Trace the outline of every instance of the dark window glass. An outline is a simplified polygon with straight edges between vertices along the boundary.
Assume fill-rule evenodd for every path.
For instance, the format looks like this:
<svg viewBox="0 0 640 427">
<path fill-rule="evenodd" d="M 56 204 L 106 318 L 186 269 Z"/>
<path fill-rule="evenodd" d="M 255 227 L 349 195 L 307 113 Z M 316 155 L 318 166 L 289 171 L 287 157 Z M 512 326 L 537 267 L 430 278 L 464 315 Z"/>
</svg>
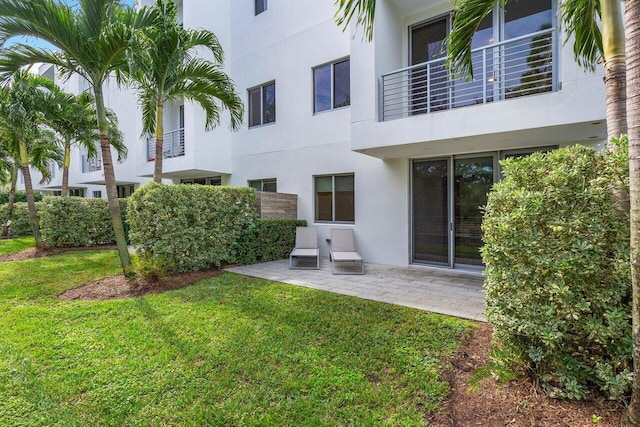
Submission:
<svg viewBox="0 0 640 427">
<path fill-rule="evenodd" d="M 319 112 L 331 109 L 331 64 L 314 69 L 314 112 Z"/>
<path fill-rule="evenodd" d="M 257 15 L 267 10 L 267 0 L 255 0 L 255 15 Z"/>
<path fill-rule="evenodd" d="M 264 180 L 262 186 L 262 191 L 269 192 L 277 192 L 277 183 L 275 179 L 271 180 Z"/>
<path fill-rule="evenodd" d="M 179 128 L 182 129 L 183 129 L 185 125 L 184 106 L 185 105 L 181 105 L 179 108 Z"/>
<path fill-rule="evenodd" d="M 350 105 L 350 59 L 334 64 L 334 108 L 344 107 Z"/>
<path fill-rule="evenodd" d="M 261 88 L 257 88 L 249 91 L 249 127 L 261 125 Z"/>
<path fill-rule="evenodd" d="M 445 52 L 443 50 L 444 41 L 447 35 L 447 21 L 445 18 L 412 28 L 411 35 L 411 65 L 413 65 L 429 61 L 443 56 Z"/>
<path fill-rule="evenodd" d="M 354 175 L 339 175 L 337 176 L 324 176 L 315 178 L 316 221 L 354 222 L 355 217 L 354 212 Z"/>
<path fill-rule="evenodd" d="M 537 32 L 552 27 L 552 21 L 553 17 L 551 0 L 539 0 L 535 1 L 527 1 L 511 2 L 507 3 L 504 12 L 504 16 L 505 40 Z"/>
<path fill-rule="evenodd" d="M 261 180 L 250 180 L 248 183 L 250 188 L 254 188 L 257 191 L 262 191 L 262 184 Z"/>
<path fill-rule="evenodd" d="M 354 222 L 354 175 L 349 175 L 347 176 L 335 176 L 335 221 L 343 221 Z"/>
<path fill-rule="evenodd" d="M 263 116 L 263 124 L 267 123 L 271 123 L 276 121 L 276 102 L 275 87 L 275 83 L 273 83 L 263 87 L 263 107 L 264 111 Z"/>
</svg>

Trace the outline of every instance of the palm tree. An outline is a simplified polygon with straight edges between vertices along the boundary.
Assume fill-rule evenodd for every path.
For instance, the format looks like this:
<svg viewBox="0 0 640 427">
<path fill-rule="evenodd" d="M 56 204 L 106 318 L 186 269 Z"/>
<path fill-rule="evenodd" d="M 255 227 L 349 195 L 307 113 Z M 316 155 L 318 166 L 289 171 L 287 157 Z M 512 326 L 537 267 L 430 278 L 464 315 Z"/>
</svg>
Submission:
<svg viewBox="0 0 640 427">
<path fill-rule="evenodd" d="M 575 36 L 574 53 L 578 64 L 592 71 L 596 64 L 604 60 L 607 98 L 607 127 L 609 139 L 618 137 L 627 130 L 626 119 L 626 74 L 624 31 L 620 0 L 565 0 L 562 5 L 562 19 L 568 32 L 567 37 Z M 447 41 L 448 49 L 447 64 L 453 74 L 462 77 L 473 76 L 471 49 L 471 41 L 481 22 L 497 5 L 505 6 L 509 0 L 454 0 L 453 26 Z M 338 10 L 336 14 L 336 22 L 345 27 L 355 18 L 357 24 L 364 26 L 366 39 L 372 40 L 376 0 L 337 0 Z M 602 32 L 596 23 L 599 19 L 602 23 Z"/>
<path fill-rule="evenodd" d="M 69 177 L 70 155 L 72 144 L 83 148 L 87 154 L 87 158 L 95 158 L 98 154 L 97 149 L 100 139 L 97 123 L 97 115 L 93 96 L 87 92 L 75 95 L 60 91 L 53 94 L 58 109 L 53 116 L 49 118 L 48 123 L 61 137 L 61 141 L 64 151 L 63 170 L 61 192 L 61 196 L 68 197 L 69 192 L 68 185 Z M 109 122 L 110 144 L 117 150 L 119 163 L 126 158 L 127 150 L 123 142 L 122 134 L 118 129 L 117 117 L 112 110 L 106 108 L 106 114 Z"/>
<path fill-rule="evenodd" d="M 89 82 L 94 93 L 106 189 L 110 214 L 123 272 L 128 276 L 130 261 L 119 204 L 109 136 L 109 125 L 104 104 L 103 85 L 112 74 L 118 74 L 127 67 L 126 54 L 130 43 L 139 29 L 152 23 L 153 17 L 146 7 L 136 11 L 132 8 L 122 5 L 119 0 L 79 0 L 76 8 L 55 0 L 0 0 L 0 41 L 17 36 L 29 36 L 49 43 L 56 48 L 56 52 L 19 43 L 12 45 L 10 50 L 4 49 L 0 63 L 0 72 L 11 72 L 27 64 L 46 63 L 55 65 L 64 78 L 76 73 Z"/>
<path fill-rule="evenodd" d="M 30 74 L 28 70 L 22 70 L 14 73 L 8 81 L 0 89 L 0 119 L 5 127 L 10 131 L 17 143 L 17 150 L 14 145 L 14 153 L 17 152 L 25 183 L 25 188 L 30 220 L 37 248 L 43 246 L 38 222 L 29 163 L 29 152 L 27 144 L 28 136 L 38 135 L 37 137 L 48 134 L 40 128 L 44 122 L 44 116 L 51 105 L 48 101 L 48 94 L 55 90 L 55 85 L 49 80 L 43 77 Z M 38 162 L 45 162 L 44 158 L 38 156 Z M 48 175 L 48 168 L 44 178 Z"/>
<path fill-rule="evenodd" d="M 627 0 L 625 6 L 625 24 L 627 59 L 627 121 L 629 125 L 630 188 L 631 204 L 631 254 L 632 286 L 632 299 L 634 358 L 634 369 L 633 392 L 627 414 L 628 425 L 640 426 L 640 4 L 635 0 Z"/>
<path fill-rule="evenodd" d="M 177 20 L 177 10 L 173 0 L 157 0 L 154 7 L 156 19 L 154 25 L 147 28 L 132 56 L 130 75 L 136 84 L 143 117 L 143 133 L 147 136 L 155 135 L 154 182 L 161 182 L 163 166 L 164 121 L 163 114 L 165 103 L 178 99 L 193 101 L 202 107 L 206 115 L 205 129 L 209 130 L 220 122 L 220 108 L 229 110 L 232 129 L 237 130 L 243 121 L 243 104 L 230 79 L 220 68 L 223 64 L 223 50 L 217 38 L 212 32 L 205 30 L 188 30 L 181 27 Z M 208 51 L 213 55 L 214 62 L 195 57 L 197 49 Z M 221 108 L 216 101 L 220 101 Z"/>
</svg>

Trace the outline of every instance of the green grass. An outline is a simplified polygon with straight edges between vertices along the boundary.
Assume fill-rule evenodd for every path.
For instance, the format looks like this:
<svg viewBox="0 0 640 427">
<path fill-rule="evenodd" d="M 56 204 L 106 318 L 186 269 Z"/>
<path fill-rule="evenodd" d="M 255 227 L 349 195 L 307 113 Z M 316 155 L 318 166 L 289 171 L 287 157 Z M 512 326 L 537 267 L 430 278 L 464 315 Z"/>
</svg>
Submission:
<svg viewBox="0 0 640 427">
<path fill-rule="evenodd" d="M 439 377 L 443 357 L 452 353 L 473 324 L 468 322 L 400 307 L 227 273 L 177 291 L 135 299 L 92 302 L 66 302 L 54 296 L 85 281 L 119 272 L 116 251 L 73 252 L 55 257 L 0 264 L 0 425 L 22 426 L 147 425 L 286 425 L 294 426 L 339 425 L 423 425 L 425 413 L 436 408 L 447 392 L 447 385 Z"/>
<path fill-rule="evenodd" d="M 17 252 L 35 247 L 35 241 L 33 237 L 22 237 L 18 238 L 15 238 L 3 240 L 0 241 L 0 255 L 2 255 Z"/>
</svg>

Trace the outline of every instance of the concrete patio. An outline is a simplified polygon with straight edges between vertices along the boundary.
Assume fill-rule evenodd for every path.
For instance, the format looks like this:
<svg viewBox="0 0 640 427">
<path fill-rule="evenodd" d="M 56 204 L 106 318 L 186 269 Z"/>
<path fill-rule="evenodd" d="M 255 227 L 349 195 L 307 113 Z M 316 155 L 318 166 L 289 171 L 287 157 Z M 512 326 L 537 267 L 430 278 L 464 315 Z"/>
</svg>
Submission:
<svg viewBox="0 0 640 427">
<path fill-rule="evenodd" d="M 485 304 L 485 293 L 482 287 L 483 277 L 480 273 L 415 266 L 401 268 L 374 264 L 365 264 L 366 275 L 332 275 L 330 261 L 322 257 L 320 270 L 289 270 L 288 259 L 226 269 L 234 273 L 353 296 L 388 303 L 479 321 L 486 321 L 484 316 Z"/>
</svg>

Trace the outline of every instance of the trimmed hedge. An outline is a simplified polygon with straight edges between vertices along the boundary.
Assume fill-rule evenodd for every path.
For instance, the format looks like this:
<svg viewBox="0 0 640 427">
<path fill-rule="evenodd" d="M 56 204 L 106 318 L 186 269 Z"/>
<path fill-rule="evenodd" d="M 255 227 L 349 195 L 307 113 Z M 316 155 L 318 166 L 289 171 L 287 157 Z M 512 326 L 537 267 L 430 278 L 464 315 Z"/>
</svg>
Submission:
<svg viewBox="0 0 640 427">
<path fill-rule="evenodd" d="M 17 191 L 14 201 L 16 203 L 26 202 L 26 191 Z M 5 191 L 0 191 L 0 204 L 7 204 L 9 200 L 9 192 Z M 34 199 L 36 202 L 44 200 L 42 193 L 34 192 Z"/>
<path fill-rule="evenodd" d="M 264 262 L 287 258 L 295 244 L 295 231 L 298 226 L 304 227 L 308 223 L 304 220 L 280 219 L 261 219 L 256 222 L 254 227 L 245 230 L 238 244 L 239 250 L 237 262 L 241 264 L 250 264 L 260 261 Z"/>
<path fill-rule="evenodd" d="M 238 257 L 240 237 L 259 220 L 255 204 L 255 190 L 248 188 L 217 186 L 167 185 L 152 182 L 140 187 L 129 200 L 128 213 L 131 240 L 141 260 L 147 267 L 163 273 L 192 271 L 220 266 L 224 263 L 235 263 Z"/>
<path fill-rule="evenodd" d="M 33 232 L 29 218 L 28 207 L 27 202 L 21 202 L 19 203 L 14 203 L 11 218 L 11 225 L 9 229 L 9 236 L 13 237 L 17 237 L 33 235 Z M 4 205 L 0 205 L 0 222 L 4 223 L 8 218 L 6 202 Z M 43 202 L 36 202 L 36 209 L 39 215 L 40 214 Z"/>
<path fill-rule="evenodd" d="M 531 374 L 540 378 L 544 387 L 551 395 L 579 399 L 597 390 L 612 399 L 619 399 L 629 393 L 632 376 L 631 287 L 629 256 L 629 217 L 619 212 L 612 198 L 612 189 L 622 187 L 622 194 L 628 194 L 628 146 L 620 144 L 617 153 L 601 152 L 582 146 L 571 147 L 502 162 L 505 179 L 494 186 L 489 196 L 482 227 L 485 244 L 481 251 L 486 265 L 487 318 L 494 328 L 495 337 L 505 346 L 506 354 L 515 354 Z"/>
<path fill-rule="evenodd" d="M 93 246 L 93 245 L 115 243 L 115 238 L 109 213 L 107 200 L 95 198 L 90 199 L 77 197 L 46 197 L 39 211 L 41 232 L 44 241 L 48 246 L 59 247 Z M 126 199 L 121 199 L 120 204 L 123 215 L 123 220 L 126 219 Z"/>
</svg>

